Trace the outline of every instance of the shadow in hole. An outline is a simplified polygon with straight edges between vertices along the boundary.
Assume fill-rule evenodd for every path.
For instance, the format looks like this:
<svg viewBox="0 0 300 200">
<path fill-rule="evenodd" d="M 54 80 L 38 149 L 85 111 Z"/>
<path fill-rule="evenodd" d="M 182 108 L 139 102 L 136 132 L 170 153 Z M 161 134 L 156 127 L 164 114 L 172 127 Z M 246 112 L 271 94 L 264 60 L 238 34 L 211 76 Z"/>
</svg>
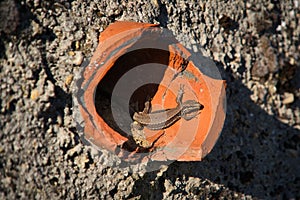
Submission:
<svg viewBox="0 0 300 200">
<path fill-rule="evenodd" d="M 163 176 L 167 179 L 170 179 L 174 186 L 176 179 L 187 181 L 188 177 L 197 177 L 203 179 L 207 179 L 213 182 L 223 185 L 231 190 L 239 192 L 259 198 L 273 198 L 277 197 L 284 198 L 299 197 L 300 184 L 299 167 L 299 131 L 277 120 L 274 116 L 270 116 L 250 99 L 251 91 L 242 84 L 241 80 L 234 79 L 231 71 L 223 71 L 220 72 L 226 78 L 227 84 L 227 115 L 222 133 L 213 150 L 200 162 L 173 162 Z M 144 175 L 142 180 L 135 183 L 132 196 L 142 195 L 143 200 L 154 193 L 161 196 L 164 191 L 159 186 L 163 184 L 164 178 L 154 181 L 155 175 L 158 172 L 150 172 Z M 222 192 L 217 191 L 215 198 L 222 196 Z M 195 194 L 199 194 L 200 188 L 194 188 Z M 154 186 L 148 183 L 152 181 L 154 182 Z M 141 195 L 139 191 L 144 191 Z M 184 194 L 184 192 L 177 192 Z"/>
<path fill-rule="evenodd" d="M 95 92 L 95 105 L 97 113 L 102 117 L 106 124 L 107 124 L 117 132 L 126 137 L 130 140 L 122 146 L 130 152 L 136 148 L 130 133 L 130 125 L 132 122 L 132 116 L 134 112 L 143 110 L 145 102 L 151 99 L 157 91 L 158 87 L 157 83 L 161 82 L 169 61 L 169 51 L 147 48 L 146 48 L 131 51 L 126 53 L 118 58 L 114 64 L 100 81 Z M 133 94 L 130 96 L 127 94 Z"/>
<path fill-rule="evenodd" d="M 155 94 L 158 88 L 158 84 L 162 79 L 169 62 L 169 52 L 164 50 L 152 49 L 146 48 L 148 49 L 140 49 L 131 51 L 119 57 L 97 86 L 95 97 L 95 105 L 97 112 L 103 119 L 106 123 L 116 131 L 127 137 L 128 136 L 127 131 L 130 131 L 130 125 L 132 121 L 132 116 L 134 112 L 143 110 L 145 102 L 152 98 Z M 128 113 L 129 110 L 130 115 L 123 114 L 118 117 L 114 112 L 114 108 L 118 109 L 118 114 L 121 112 Z M 115 86 L 121 82 L 121 86 Z M 124 124 L 123 128 L 118 126 Z M 133 94 L 129 98 L 128 94 Z M 132 92 L 130 88 L 135 89 Z M 122 123 L 118 120 L 123 120 L 123 123 Z M 113 90 L 119 90 L 116 92 Z"/>
</svg>

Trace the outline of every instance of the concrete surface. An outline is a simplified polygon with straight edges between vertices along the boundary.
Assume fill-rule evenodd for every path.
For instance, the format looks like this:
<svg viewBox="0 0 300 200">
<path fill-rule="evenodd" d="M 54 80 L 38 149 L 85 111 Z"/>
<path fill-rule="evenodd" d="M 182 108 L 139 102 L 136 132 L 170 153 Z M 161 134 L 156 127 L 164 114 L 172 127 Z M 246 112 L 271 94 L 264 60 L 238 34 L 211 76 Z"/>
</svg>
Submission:
<svg viewBox="0 0 300 200">
<path fill-rule="evenodd" d="M 0 199 L 172 199 L 300 199 L 300 162 L 299 158 L 300 124 L 300 71 L 299 66 L 300 46 L 299 1 L 261 1 L 257 0 L 243 1 L 208 1 L 126 0 L 112 1 L 104 0 L 84 1 L 80 0 L 58 1 L 23 0 L 19 1 L 5 0 L 0 2 L 0 88 L 1 92 L 0 103 Z M 203 54 L 213 60 L 217 65 L 227 83 L 227 116 L 222 134 L 212 152 L 201 162 L 174 162 L 167 169 L 141 174 L 132 174 L 125 170 L 107 166 L 102 163 L 111 162 L 108 154 L 104 152 L 99 155 L 81 142 L 72 119 L 72 78 L 79 69 L 83 58 L 90 58 L 96 47 L 99 36 L 106 26 L 117 20 L 129 20 L 141 22 L 158 23 L 171 30 L 175 35 L 184 34 L 203 47 Z"/>
</svg>

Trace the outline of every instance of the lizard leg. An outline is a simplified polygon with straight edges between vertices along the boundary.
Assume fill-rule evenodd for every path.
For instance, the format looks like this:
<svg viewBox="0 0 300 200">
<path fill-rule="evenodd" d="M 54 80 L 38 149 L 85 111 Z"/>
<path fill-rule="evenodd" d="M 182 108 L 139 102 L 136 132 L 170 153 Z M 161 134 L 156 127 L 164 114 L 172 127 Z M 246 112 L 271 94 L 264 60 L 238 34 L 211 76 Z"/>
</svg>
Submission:
<svg viewBox="0 0 300 200">
<path fill-rule="evenodd" d="M 176 100 L 177 104 L 181 106 L 182 104 L 182 100 L 184 92 L 184 84 L 183 86 L 181 83 L 180 88 L 177 95 Z"/>
<path fill-rule="evenodd" d="M 151 112 L 151 105 L 150 100 L 145 102 L 144 111 L 143 109 L 142 113 L 147 114 Z"/>
</svg>

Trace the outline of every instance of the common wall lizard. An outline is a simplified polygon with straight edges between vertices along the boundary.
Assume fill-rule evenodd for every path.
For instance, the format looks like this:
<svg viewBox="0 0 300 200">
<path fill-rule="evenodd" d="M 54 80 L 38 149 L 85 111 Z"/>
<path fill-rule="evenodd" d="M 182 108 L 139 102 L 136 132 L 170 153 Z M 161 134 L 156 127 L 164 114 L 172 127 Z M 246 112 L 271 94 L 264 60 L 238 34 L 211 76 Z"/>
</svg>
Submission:
<svg viewBox="0 0 300 200">
<path fill-rule="evenodd" d="M 183 91 L 183 86 L 180 86 L 180 89 L 177 95 L 176 102 L 177 100 L 177 104 L 176 108 L 164 109 L 151 112 L 150 113 L 151 107 L 150 101 L 145 102 L 145 106 L 143 112 L 135 112 L 133 116 L 134 121 L 131 125 L 131 130 L 133 138 L 138 145 L 145 148 L 149 148 L 154 145 L 146 139 L 144 132 L 143 127 L 146 127 L 151 130 L 160 130 L 168 128 L 181 118 L 184 118 L 185 120 L 189 120 L 197 116 L 204 107 L 203 105 L 198 102 L 194 100 L 188 100 L 182 103 Z"/>
<path fill-rule="evenodd" d="M 200 110 L 204 109 L 202 105 L 198 102 L 194 100 L 188 100 L 186 101 L 178 104 L 175 108 L 158 110 L 158 111 L 149 112 L 150 103 L 148 102 L 145 103 L 145 108 L 143 112 L 138 112 L 134 113 L 133 117 L 134 121 L 138 122 L 140 125 L 145 126 L 149 129 L 152 130 L 157 130 L 164 129 L 169 127 L 181 118 L 184 118 L 185 120 L 189 120 L 193 118 L 199 114 Z"/>
</svg>

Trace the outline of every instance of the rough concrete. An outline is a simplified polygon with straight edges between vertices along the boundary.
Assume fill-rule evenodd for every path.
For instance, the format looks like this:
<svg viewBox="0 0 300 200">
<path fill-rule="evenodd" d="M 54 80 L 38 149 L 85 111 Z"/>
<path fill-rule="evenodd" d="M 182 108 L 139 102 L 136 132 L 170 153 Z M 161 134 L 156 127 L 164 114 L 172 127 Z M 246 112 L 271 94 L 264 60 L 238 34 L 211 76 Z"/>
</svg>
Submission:
<svg viewBox="0 0 300 200">
<path fill-rule="evenodd" d="M 299 1 L 226 1 L 219 2 L 151 0 L 87 1 L 78 0 L 58 1 L 23 0 L 19 1 L 5 0 L 0 2 L 0 88 L 1 92 L 0 103 L 0 199 L 156 199 L 300 199 L 299 157 L 300 125 L 300 69 L 299 65 L 300 47 Z M 227 82 L 227 116 L 222 134 L 212 152 L 201 162 L 174 162 L 167 169 L 143 174 L 133 174 L 102 164 L 111 161 L 108 154 L 103 152 L 99 155 L 81 142 L 72 120 L 72 77 L 79 70 L 83 57 L 89 58 L 96 48 L 99 36 L 106 26 L 117 20 L 131 20 L 140 22 L 157 23 L 173 31 L 175 35 L 185 34 L 194 42 L 202 45 L 203 54 L 213 60 L 218 66 L 223 77 Z"/>
</svg>

